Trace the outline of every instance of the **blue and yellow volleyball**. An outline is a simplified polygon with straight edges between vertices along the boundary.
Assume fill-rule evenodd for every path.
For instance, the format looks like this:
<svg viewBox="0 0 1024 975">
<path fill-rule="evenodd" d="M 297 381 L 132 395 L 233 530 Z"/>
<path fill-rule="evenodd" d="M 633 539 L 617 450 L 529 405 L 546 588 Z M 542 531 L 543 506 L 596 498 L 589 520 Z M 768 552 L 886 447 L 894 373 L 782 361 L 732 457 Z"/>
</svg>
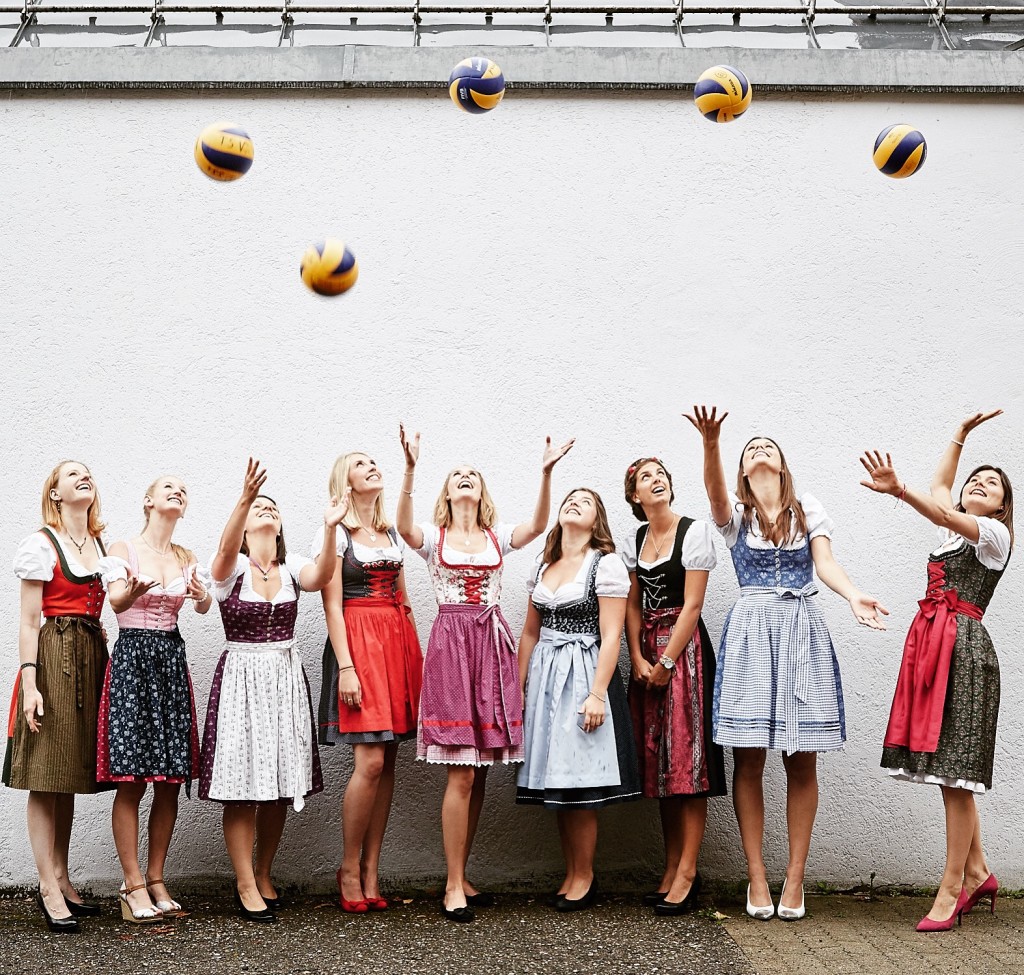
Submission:
<svg viewBox="0 0 1024 975">
<path fill-rule="evenodd" d="M 495 62 L 483 57 L 472 57 L 459 62 L 451 73 L 449 81 L 449 92 L 452 100 L 461 110 L 474 114 L 482 114 L 493 110 L 501 102 L 505 88 L 505 81 L 500 68 Z"/>
<path fill-rule="evenodd" d="M 896 179 L 901 179 L 913 175 L 923 166 L 927 155 L 927 143 L 921 132 L 906 124 L 898 124 L 889 126 L 881 131 L 875 141 L 872 160 L 881 173 Z"/>
<path fill-rule="evenodd" d="M 301 261 L 300 268 L 301 279 L 306 286 L 318 295 L 333 296 L 347 292 L 357 281 L 359 270 L 356 258 L 343 241 L 335 239 L 327 239 L 308 248 Z"/>
<path fill-rule="evenodd" d="M 229 122 L 221 122 L 209 126 L 202 131 L 195 143 L 194 154 L 197 165 L 204 174 L 217 181 L 234 181 L 246 174 L 252 166 L 254 157 L 254 145 L 247 132 L 237 124 Z"/>
<path fill-rule="evenodd" d="M 744 74 L 737 69 L 724 65 L 718 65 L 710 68 L 701 74 L 694 88 L 694 100 L 699 110 L 705 118 L 715 122 L 729 122 L 741 116 L 749 107 L 752 96 L 752 88 Z"/>
</svg>

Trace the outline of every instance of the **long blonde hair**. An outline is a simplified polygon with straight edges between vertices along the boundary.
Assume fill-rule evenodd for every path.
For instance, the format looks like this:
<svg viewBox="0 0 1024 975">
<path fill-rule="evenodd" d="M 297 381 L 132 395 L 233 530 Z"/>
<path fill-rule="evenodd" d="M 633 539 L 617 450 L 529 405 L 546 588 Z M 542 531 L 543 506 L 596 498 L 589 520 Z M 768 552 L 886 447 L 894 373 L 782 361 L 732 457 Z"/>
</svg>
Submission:
<svg viewBox="0 0 1024 975">
<path fill-rule="evenodd" d="M 743 506 L 742 525 L 744 531 L 749 531 L 752 523 L 753 512 L 757 514 L 762 536 L 776 546 L 793 541 L 807 533 L 806 517 L 795 492 L 793 478 L 781 449 L 775 441 L 767 437 L 753 437 L 745 444 L 740 456 L 738 470 L 736 496 Z M 743 458 L 747 447 L 755 439 L 768 440 L 778 449 L 781 466 L 780 475 L 781 512 L 777 523 L 770 522 L 762 505 L 757 501 L 743 472 Z"/>
<path fill-rule="evenodd" d="M 187 567 L 197 561 L 194 553 L 190 550 L 171 541 L 170 548 L 179 563 L 183 567 Z M 151 497 L 156 488 L 159 483 L 170 475 L 162 475 L 154 480 L 147 489 L 145 493 L 145 497 Z M 143 505 L 144 523 L 143 533 L 148 526 L 150 518 L 150 509 Z"/>
<path fill-rule="evenodd" d="M 448 496 L 448 482 L 457 468 L 453 468 L 446 476 L 434 507 L 432 520 L 434 525 L 443 528 L 449 528 L 453 522 L 451 506 Z M 485 529 L 493 527 L 498 519 L 498 513 L 481 472 L 475 471 L 480 478 L 481 492 L 481 497 L 478 508 L 477 520 L 478 526 Z"/>
<path fill-rule="evenodd" d="M 63 531 L 64 527 L 60 502 L 50 498 L 50 492 L 56 489 L 63 467 L 68 464 L 78 464 L 90 473 L 88 466 L 83 463 L 70 460 L 64 460 L 58 463 L 44 483 L 41 506 L 43 525 Z M 90 504 L 87 514 L 87 531 L 91 537 L 97 538 L 105 531 L 106 526 L 102 519 L 99 493 L 94 481 L 94 501 Z"/>
<path fill-rule="evenodd" d="M 370 457 L 367 453 L 360 451 L 350 451 L 339 456 L 332 467 L 328 486 L 329 496 L 341 500 L 345 492 L 350 486 L 349 478 L 352 459 L 357 456 Z M 392 526 L 386 515 L 382 490 L 376 498 L 373 509 L 373 525 L 364 527 L 354 504 L 350 504 L 349 509 L 341 523 L 347 528 L 356 529 L 369 527 L 377 531 L 387 530 Z"/>
</svg>

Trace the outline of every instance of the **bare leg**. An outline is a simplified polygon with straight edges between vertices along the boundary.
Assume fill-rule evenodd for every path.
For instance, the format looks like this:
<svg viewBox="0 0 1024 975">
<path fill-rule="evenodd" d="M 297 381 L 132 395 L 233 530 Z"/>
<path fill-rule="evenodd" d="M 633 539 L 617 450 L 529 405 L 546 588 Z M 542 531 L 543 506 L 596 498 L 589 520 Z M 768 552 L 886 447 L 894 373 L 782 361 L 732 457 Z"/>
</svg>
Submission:
<svg viewBox="0 0 1024 975">
<path fill-rule="evenodd" d="M 767 750 L 755 748 L 735 748 L 733 752 L 734 761 L 733 800 L 747 864 L 751 901 L 756 905 L 767 905 L 771 899 L 763 856 L 764 812 L 763 776 Z"/>
<path fill-rule="evenodd" d="M 565 894 L 568 899 L 575 900 L 583 898 L 589 890 L 594 879 L 593 864 L 598 832 L 597 810 L 582 809 L 563 812 L 557 815 L 565 817 L 567 840 L 572 852 L 573 868 L 573 875 Z"/>
<path fill-rule="evenodd" d="M 680 800 L 680 830 L 682 838 L 682 850 L 676 867 L 674 879 L 665 900 L 673 904 L 681 902 L 689 893 L 697 873 L 697 866 L 707 821 L 707 798 L 685 798 Z"/>
<path fill-rule="evenodd" d="M 146 791 L 146 783 L 118 783 L 111 814 L 112 832 L 126 888 L 136 887 L 145 883 L 139 864 L 139 805 Z M 129 906 L 136 912 L 155 907 L 145 886 L 127 895 Z"/>
<path fill-rule="evenodd" d="M 941 883 L 928 917 L 934 920 L 946 920 L 952 914 L 964 884 L 965 869 L 978 821 L 973 793 L 962 789 L 940 787 L 944 801 L 946 821 L 946 863 Z"/>
<path fill-rule="evenodd" d="M 475 886 L 467 881 L 465 875 L 480 817 L 485 797 L 486 782 L 488 766 L 481 766 L 476 768 L 470 801 L 466 849 L 463 870 L 463 886 L 466 894 L 473 895 L 479 892 Z"/>
<path fill-rule="evenodd" d="M 280 802 L 268 802 L 257 805 L 255 831 L 255 852 L 254 875 L 261 897 L 277 898 L 278 893 L 271 879 L 272 866 L 283 834 L 288 808 L 287 804 Z"/>
<path fill-rule="evenodd" d="M 78 903 L 81 899 L 69 876 L 69 854 L 75 807 L 75 794 L 55 793 L 54 798 L 54 837 L 53 856 L 54 868 L 59 880 L 62 893 L 68 899 Z"/>
<path fill-rule="evenodd" d="M 986 880 L 991 872 L 982 843 L 980 823 L 980 814 L 975 803 L 975 827 L 965 869 L 965 885 L 969 894 L 973 894 L 977 887 Z"/>
<path fill-rule="evenodd" d="M 253 868 L 253 854 L 256 836 L 257 805 L 250 803 L 226 803 L 223 807 L 223 826 L 227 850 L 235 873 L 237 890 L 244 906 L 251 911 L 265 910 L 266 905 L 258 889 Z"/>
<path fill-rule="evenodd" d="M 71 916 L 62 896 L 60 880 L 55 868 L 54 859 L 56 810 L 55 805 L 56 793 L 29 791 L 27 806 L 27 824 L 28 834 L 39 878 L 39 890 L 49 913 L 55 918 L 65 918 Z"/>
<path fill-rule="evenodd" d="M 384 746 L 384 762 L 371 817 L 362 845 L 362 855 L 360 873 L 363 895 L 369 898 L 380 898 L 379 877 L 379 860 L 391 808 L 395 782 L 395 767 L 398 751 L 398 743 L 394 742 Z"/>
<path fill-rule="evenodd" d="M 817 752 L 798 752 L 782 756 L 787 775 L 787 819 L 789 842 L 789 857 L 786 876 L 787 883 L 784 900 L 779 901 L 785 907 L 799 908 L 802 900 L 801 891 L 818 804 Z"/>
<path fill-rule="evenodd" d="M 155 900 L 170 902 L 172 899 L 165 883 L 150 884 L 150 881 L 164 878 L 165 863 L 177 818 L 180 785 L 165 783 L 153 783 L 154 795 L 148 823 L 149 841 L 146 880 L 150 887 L 150 893 Z"/>
<path fill-rule="evenodd" d="M 343 855 L 341 866 L 341 896 L 347 901 L 361 901 L 365 895 L 361 885 L 360 863 L 363 847 L 371 823 L 385 764 L 385 746 L 381 744 L 356 744 L 354 748 L 354 770 L 345 791 L 342 806 Z"/>
<path fill-rule="evenodd" d="M 565 876 L 557 892 L 558 896 L 564 894 L 571 884 L 574 878 L 576 870 L 575 853 L 570 837 L 569 813 L 559 810 L 556 814 L 560 843 L 566 868 Z"/>
<path fill-rule="evenodd" d="M 683 852 L 682 799 L 677 797 L 659 799 L 659 811 L 665 851 L 665 869 L 657 890 L 664 892 L 669 891 L 674 883 L 679 862 Z"/>
<path fill-rule="evenodd" d="M 468 856 L 472 798 L 475 788 L 475 779 L 479 769 L 472 766 L 453 766 L 448 766 L 448 780 L 442 804 L 442 828 L 444 848 L 448 871 L 444 903 L 447 909 L 452 910 L 467 906 L 465 886 L 465 865 Z"/>
</svg>

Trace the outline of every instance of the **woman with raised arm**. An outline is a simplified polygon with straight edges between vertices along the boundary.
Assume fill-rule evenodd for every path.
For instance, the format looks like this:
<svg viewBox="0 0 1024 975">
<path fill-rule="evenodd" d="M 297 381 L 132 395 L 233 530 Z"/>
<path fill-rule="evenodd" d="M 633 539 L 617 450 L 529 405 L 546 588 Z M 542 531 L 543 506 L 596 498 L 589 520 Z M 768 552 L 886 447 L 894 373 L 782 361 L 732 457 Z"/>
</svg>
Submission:
<svg viewBox="0 0 1024 975">
<path fill-rule="evenodd" d="M 733 799 L 748 869 L 747 914 L 766 921 L 775 914 L 763 857 L 764 810 L 763 772 L 768 750 L 781 750 L 787 779 L 788 865 L 778 907 L 780 920 L 798 920 L 805 915 L 803 880 L 818 803 L 817 752 L 842 749 L 846 735 L 840 670 L 829 632 L 816 597 L 818 590 L 814 576 L 849 602 L 856 621 L 873 629 L 885 629 L 880 616 L 889 612 L 875 599 L 857 589 L 834 558 L 831 546 L 832 522 L 816 498 L 808 494 L 797 495 L 790 470 L 776 441 L 762 436 L 751 438 L 740 453 L 735 495 L 728 492 L 719 447 L 720 427 L 728 414 L 697 406 L 687 418 L 703 436 L 704 476 L 713 520 L 729 546 L 741 593 L 725 620 L 718 659 L 713 712 L 714 742 L 734 749 Z"/>
<path fill-rule="evenodd" d="M 283 832 L 288 804 L 301 811 L 307 798 L 323 788 L 309 686 L 294 639 L 299 593 L 324 589 L 335 572 L 336 528 L 346 513 L 347 498 L 333 498 L 325 512 L 323 547 L 317 562 L 287 552 L 277 503 L 261 491 L 267 475 L 256 460 L 249 458 L 242 493 L 228 521 L 210 565 L 227 644 L 215 670 L 205 724 L 200 773 L 200 797 L 223 803 L 223 828 L 236 879 L 235 898 L 241 915 L 249 921 L 273 922 L 280 902 L 271 877 L 272 864 Z"/>
<path fill-rule="evenodd" d="M 998 885 L 989 868 L 981 838 L 980 819 L 974 797 L 991 789 L 1000 692 L 999 664 L 993 644 L 982 619 L 1009 560 L 1014 541 L 1012 486 L 1001 468 L 983 464 L 970 472 L 955 503 L 951 494 L 963 445 L 972 430 L 1003 411 L 972 414 L 957 428 L 938 465 L 929 494 L 911 489 L 895 472 L 890 455 L 867 452 L 861 460 L 871 478 L 860 483 L 876 492 L 894 495 L 939 527 L 940 545 L 929 554 L 927 591 L 907 636 L 880 763 L 893 777 L 940 786 L 945 809 L 946 831 L 946 867 L 932 908 L 916 927 L 919 932 L 947 931 L 983 897 L 989 897 L 993 913 Z"/>
<path fill-rule="evenodd" d="M 623 558 L 632 578 L 626 616 L 626 637 L 632 664 L 629 697 L 645 796 L 658 799 L 665 851 L 665 871 L 657 888 L 644 896 L 644 902 L 661 915 L 681 914 L 694 909 L 702 885 L 696 869 L 707 822 L 707 798 L 726 795 L 723 750 L 711 740 L 711 711 L 715 672 L 714 648 L 701 617 L 709 574 L 716 564 L 713 534 L 708 522 L 680 516 L 670 508 L 675 499 L 671 475 L 657 457 L 641 457 L 627 468 L 624 485 L 625 499 L 642 526 L 623 545 Z"/>
<path fill-rule="evenodd" d="M 19 546 L 14 559 L 14 573 L 21 581 L 19 645 L 20 667 L 12 704 L 3 780 L 10 788 L 28 790 L 27 813 L 28 834 L 39 878 L 36 902 L 51 931 L 78 932 L 78 918 L 100 914 L 99 906 L 83 903 L 69 877 L 68 861 L 76 795 L 97 792 L 96 769 L 97 717 L 108 654 L 100 616 L 105 597 L 103 579 L 123 564 L 106 555 L 101 538 L 103 529 L 98 492 L 88 466 L 73 460 L 58 464 L 44 483 L 42 494 L 42 528 L 27 537 Z"/>
<path fill-rule="evenodd" d="M 422 656 L 407 597 L 403 565 L 405 545 L 387 519 L 382 496 L 383 478 L 375 461 L 363 452 L 350 452 L 336 459 L 329 481 L 329 495 L 348 498 L 348 507 L 337 541 L 334 576 L 322 591 L 328 634 L 324 655 L 320 711 L 320 740 L 322 744 L 346 743 L 353 747 L 354 768 L 342 801 L 343 860 L 337 874 L 341 908 L 350 914 L 385 910 L 389 903 L 380 895 L 378 865 L 393 796 L 398 742 L 415 737 L 422 670 Z M 313 543 L 314 555 L 323 549 L 319 532 Z"/>
<path fill-rule="evenodd" d="M 178 477 L 158 477 L 147 489 L 143 502 L 144 528 L 134 540 L 113 543 L 110 553 L 124 560 L 124 568 L 108 584 L 109 601 L 116 613 L 119 630 L 107 672 L 100 704 L 97 771 L 97 781 L 115 783 L 117 792 L 112 811 L 113 834 L 124 877 L 120 895 L 122 918 L 134 923 L 154 922 L 183 912 L 180 904 L 171 898 L 164 881 L 164 866 L 177 816 L 180 786 L 184 784 L 187 792 L 199 772 L 199 744 L 192 684 L 186 661 L 185 646 L 178 629 L 178 615 L 188 600 L 200 614 L 208 612 L 213 599 L 200 575 L 194 554 L 172 541 L 174 530 L 188 508 L 187 488 Z M 139 805 L 149 783 L 154 785 L 148 828 L 148 865 L 144 876 L 139 864 Z"/>
<path fill-rule="evenodd" d="M 615 553 L 605 507 L 596 491 L 581 487 L 567 494 L 528 584 L 531 595 L 519 648 L 519 671 L 524 690 L 524 763 L 519 772 L 516 802 L 541 805 L 555 811 L 567 873 L 556 895 L 554 907 L 561 912 L 583 910 L 593 903 L 597 888 L 593 867 L 598 827 L 597 810 L 606 805 L 640 798 L 640 785 L 629 711 L 617 666 L 629 584 L 625 565 Z"/>
<path fill-rule="evenodd" d="M 554 464 L 572 448 L 573 440 L 555 448 L 547 437 L 539 495 L 532 519 L 517 525 L 498 522 L 496 510 L 481 473 L 467 464 L 456 468 L 447 475 L 433 510 L 433 524 L 414 524 L 412 491 L 421 435 L 407 437 L 403 426 L 399 431 L 406 460 L 406 471 L 397 511 L 397 527 L 404 540 L 426 560 L 439 610 L 430 634 L 424 662 L 416 758 L 448 767 L 448 780 L 442 807 L 442 828 L 448 875 L 441 907 L 446 918 L 462 923 L 474 920 L 473 908 L 493 904 L 491 895 L 477 891 L 464 876 L 484 797 L 487 767 L 498 761 L 509 763 L 523 760 L 522 700 L 515 643 L 499 606 L 504 555 L 535 540 L 546 528 L 550 506 L 550 479 Z"/>
</svg>

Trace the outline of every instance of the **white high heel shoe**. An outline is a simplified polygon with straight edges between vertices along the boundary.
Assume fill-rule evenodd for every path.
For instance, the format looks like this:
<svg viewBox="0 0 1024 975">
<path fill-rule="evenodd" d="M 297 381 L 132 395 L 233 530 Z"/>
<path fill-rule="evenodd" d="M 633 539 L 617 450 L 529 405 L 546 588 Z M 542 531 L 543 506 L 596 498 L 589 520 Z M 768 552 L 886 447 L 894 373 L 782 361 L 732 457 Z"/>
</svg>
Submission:
<svg viewBox="0 0 1024 975">
<path fill-rule="evenodd" d="M 784 881 L 782 892 L 778 908 L 778 915 L 780 920 L 789 921 L 795 921 L 803 918 L 806 912 L 803 886 L 801 884 L 801 899 L 800 906 L 796 908 L 787 907 L 782 904 L 782 898 L 784 897 L 786 886 L 786 882 Z"/>
<path fill-rule="evenodd" d="M 775 913 L 775 908 L 774 903 L 770 900 L 768 905 L 762 906 L 754 905 L 750 899 L 750 885 L 748 884 L 746 895 L 746 913 L 752 918 L 765 921 L 771 919 Z"/>
</svg>

